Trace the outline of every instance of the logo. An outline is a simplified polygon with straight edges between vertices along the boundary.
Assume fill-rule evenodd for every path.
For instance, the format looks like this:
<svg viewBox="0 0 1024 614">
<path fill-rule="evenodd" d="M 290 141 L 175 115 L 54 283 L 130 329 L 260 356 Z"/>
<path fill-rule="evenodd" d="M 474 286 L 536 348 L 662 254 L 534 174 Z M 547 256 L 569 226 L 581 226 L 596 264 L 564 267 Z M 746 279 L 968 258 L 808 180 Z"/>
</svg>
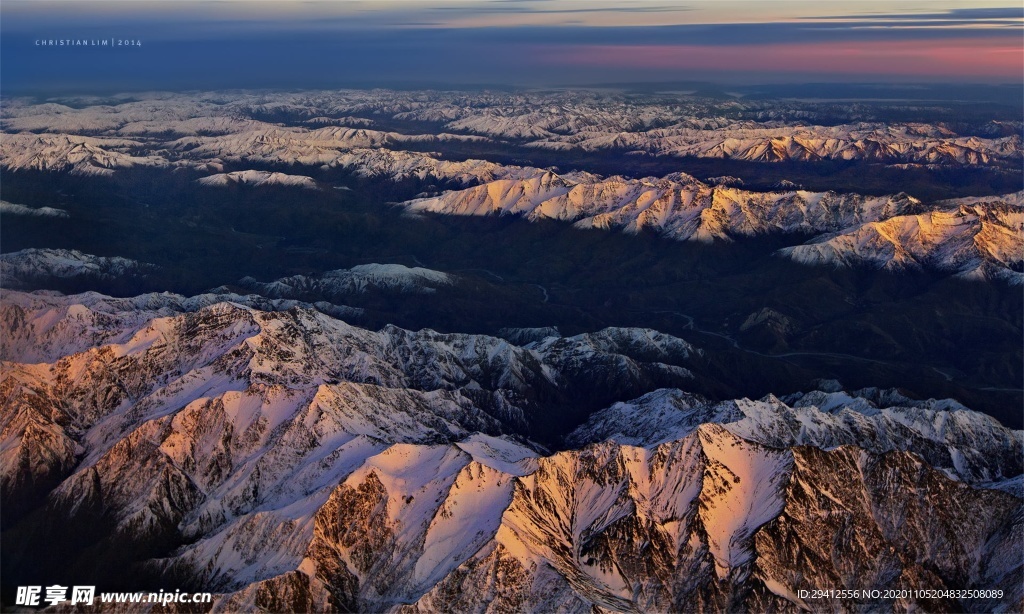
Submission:
<svg viewBox="0 0 1024 614">
<path fill-rule="evenodd" d="M 54 585 L 45 587 L 45 598 L 42 597 L 44 589 L 42 586 L 17 586 L 15 605 L 34 606 L 40 606 L 42 601 L 49 605 L 57 605 L 67 601 L 71 605 L 93 605 L 95 594 L 95 586 L 71 586 L 71 598 L 68 600 L 68 586 Z"/>
</svg>

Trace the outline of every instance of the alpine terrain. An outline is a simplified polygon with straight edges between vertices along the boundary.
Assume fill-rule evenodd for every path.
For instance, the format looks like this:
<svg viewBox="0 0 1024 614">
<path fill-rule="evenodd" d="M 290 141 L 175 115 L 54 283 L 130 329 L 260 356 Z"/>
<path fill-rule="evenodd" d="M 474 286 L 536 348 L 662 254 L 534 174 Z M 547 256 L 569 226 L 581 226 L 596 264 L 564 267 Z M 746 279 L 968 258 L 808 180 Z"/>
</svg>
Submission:
<svg viewBox="0 0 1024 614">
<path fill-rule="evenodd" d="M 94 586 L 103 592 L 211 592 L 212 603 L 54 605 L 46 611 L 176 612 L 1019 612 L 1024 610 L 1024 294 L 1024 151 L 1020 110 L 1011 103 L 869 97 L 850 104 L 799 96 L 800 89 L 608 88 L 592 89 L 210 91 L 4 96 L 0 124 L 0 610 L 27 611 L 24 587 Z"/>
</svg>

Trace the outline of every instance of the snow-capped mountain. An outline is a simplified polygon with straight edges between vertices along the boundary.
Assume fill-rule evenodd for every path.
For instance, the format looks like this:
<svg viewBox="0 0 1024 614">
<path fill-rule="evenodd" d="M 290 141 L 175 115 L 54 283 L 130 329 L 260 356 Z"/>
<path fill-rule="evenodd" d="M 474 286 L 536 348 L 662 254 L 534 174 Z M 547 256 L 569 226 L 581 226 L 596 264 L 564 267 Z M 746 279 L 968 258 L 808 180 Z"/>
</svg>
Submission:
<svg viewBox="0 0 1024 614">
<path fill-rule="evenodd" d="M 582 228 L 607 228 L 633 232 L 650 229 L 670 239 L 710 241 L 769 234 L 820 234 L 808 244 L 782 249 L 779 254 L 805 264 L 844 266 L 865 266 L 894 270 L 923 268 L 954 273 L 967 277 L 1020 283 L 1024 256 L 1024 216 L 1019 193 L 1004 196 L 943 201 L 933 210 L 906 194 L 877 197 L 796 190 L 765 193 L 707 184 L 681 173 L 646 179 L 605 178 L 585 173 L 562 175 L 536 168 L 529 178 L 506 178 L 405 203 L 410 210 L 455 215 L 517 214 L 534 221 L 547 218 L 569 221 Z"/>
<path fill-rule="evenodd" d="M 361 128 L 338 127 L 322 128 L 311 130 L 304 127 L 291 127 L 262 124 L 256 129 L 214 136 L 198 136 L 181 138 L 167 144 L 172 150 L 187 154 L 189 158 L 234 160 L 250 162 L 254 161 L 306 165 L 337 164 L 337 158 L 345 152 L 361 149 L 395 149 L 405 145 L 414 145 L 453 141 L 471 142 L 481 140 L 481 137 L 463 136 L 444 134 L 407 135 L 396 133 L 388 133 Z"/>
<path fill-rule="evenodd" d="M 20 215 L 38 217 L 45 217 L 66 218 L 70 216 L 66 210 L 50 207 L 30 207 L 23 205 L 0 200 L 0 214 L 11 215 Z"/>
<path fill-rule="evenodd" d="M 663 155 L 720 158 L 756 162 L 839 160 L 870 160 L 937 165 L 983 165 L 999 160 L 1008 160 L 1020 155 L 1021 141 L 1019 136 L 997 138 L 961 137 L 939 127 L 916 125 L 870 125 L 810 126 L 762 125 L 737 122 L 713 129 L 682 127 L 630 133 L 596 130 L 567 135 L 553 135 L 531 142 L 530 146 L 547 149 L 592 151 L 617 150 Z M 482 130 L 488 129 L 484 120 Z"/>
<path fill-rule="evenodd" d="M 4 335 L 0 339 L 0 360 L 15 359 L 30 362 L 52 362 L 69 353 L 83 352 L 93 347 L 124 342 L 149 320 L 196 312 L 219 303 L 226 303 L 268 312 L 285 311 L 295 308 L 314 309 L 336 318 L 350 318 L 361 313 L 362 309 L 323 302 L 309 304 L 294 300 L 268 298 L 256 295 L 240 295 L 227 292 L 208 293 L 187 297 L 167 292 L 146 294 L 125 298 L 116 298 L 93 292 L 78 294 L 71 298 L 55 292 L 41 291 L 30 293 L 6 290 L 0 308 L 5 315 Z M 29 320 L 25 320 L 26 314 L 32 314 Z"/>
<path fill-rule="evenodd" d="M 215 174 L 198 180 L 201 185 L 221 187 L 240 184 L 257 187 L 270 185 L 299 187 L 306 189 L 318 189 L 315 181 L 308 176 L 296 175 L 274 172 L 249 170 Z"/>
<path fill-rule="evenodd" d="M 704 425 L 689 437 L 648 449 L 604 443 L 539 459 L 537 469 L 526 475 L 492 473 L 469 465 L 453 479 L 420 487 L 427 476 L 413 468 L 426 452 L 401 454 L 400 465 L 388 457 L 385 470 L 370 465 L 338 488 L 314 520 L 314 536 L 297 571 L 261 582 L 229 596 L 222 608 L 273 607 L 270 595 L 286 595 L 303 606 L 433 612 L 491 608 L 518 611 L 575 611 L 768 610 L 809 608 L 797 591 L 814 582 L 909 587 L 925 581 L 947 586 L 942 577 L 957 577 L 972 585 L 1004 586 L 1010 601 L 1019 600 L 1016 575 L 1000 547 L 1013 547 L 1010 531 L 1020 500 L 999 491 L 979 491 L 947 479 L 906 452 L 879 456 L 849 446 L 830 451 L 806 446 L 780 451 L 743 440 L 714 425 Z M 448 533 L 470 493 L 476 494 L 472 520 L 461 521 L 476 538 L 470 558 L 431 546 Z M 948 508 L 916 494 L 920 488 L 959 497 Z M 849 550 L 833 548 L 837 523 L 852 546 Z M 500 513 L 479 513 L 484 498 L 501 501 Z M 868 600 L 868 607 L 894 607 L 894 600 Z M 453 570 L 441 577 L 435 566 L 440 557 Z M 425 494 L 429 507 L 417 516 L 414 504 Z M 839 609 L 841 600 L 814 603 Z M 897 607 L 924 606 L 909 598 Z M 395 544 L 381 553 L 374 544 Z M 956 551 L 949 559 L 932 553 Z M 511 492 L 500 487 L 512 480 Z"/>
<path fill-rule="evenodd" d="M 371 263 L 350 268 L 328 271 L 315 276 L 297 275 L 268 282 L 260 282 L 250 277 L 240 280 L 239 285 L 261 295 L 276 298 L 297 298 L 310 294 L 335 297 L 364 293 L 369 289 L 404 294 L 428 294 L 436 292 L 438 288 L 452 285 L 458 278 L 449 274 L 421 267 L 407 267 L 397 264 L 385 264 Z"/>
<path fill-rule="evenodd" d="M 361 176 L 398 180 L 410 177 L 457 182 L 467 184 L 515 173 L 517 169 L 506 169 L 500 165 L 482 160 L 442 161 L 436 155 L 364 146 L 378 143 L 372 139 L 335 139 L 317 140 L 319 135 L 304 131 L 292 133 L 277 127 L 264 131 L 219 137 L 198 137 L 167 143 L 104 137 L 92 137 L 63 134 L 5 134 L 0 141 L 0 168 L 10 171 L 66 171 L 76 175 L 111 176 L 115 171 L 140 167 L 163 168 L 188 168 L 204 171 L 216 171 L 215 176 L 199 179 L 206 185 L 228 185 L 234 183 L 300 183 L 309 188 L 307 176 L 249 170 L 223 173 L 225 161 L 243 164 L 277 164 L 348 169 Z M 135 154 L 148 146 L 155 152 L 144 157 Z M 288 136 L 273 134 L 284 131 Z M 391 142 L 384 138 L 380 143 Z"/>
<path fill-rule="evenodd" d="M 225 151 L 262 157 L 268 146 L 293 150 L 306 163 L 333 148 L 392 147 L 404 143 L 421 144 L 448 140 L 512 142 L 539 149 L 588 152 L 609 150 L 671 156 L 691 156 L 765 162 L 831 160 L 865 160 L 891 163 L 964 166 L 1018 163 L 1022 155 L 1020 125 L 992 125 L 991 135 L 958 134 L 943 125 L 918 122 L 886 123 L 857 116 L 853 110 L 845 123 L 815 124 L 816 107 L 794 101 L 714 100 L 629 96 L 615 93 L 563 92 L 495 93 L 372 91 L 345 90 L 291 94 L 232 93 L 152 94 L 141 100 L 109 100 L 80 97 L 65 104 L 17 99 L 6 105 L 0 122 L 6 132 L 43 132 L 112 137 L 166 139 L 169 135 L 182 140 L 164 145 L 212 155 Z M 445 129 L 437 134 L 407 134 L 369 129 L 381 119 Z M 838 112 L 831 106 L 825 112 L 831 119 Z M 279 119 L 288 119 L 299 126 L 281 125 Z M 311 130 L 306 126 L 329 126 Z"/>
<path fill-rule="evenodd" d="M 396 329 L 364 330 L 300 306 L 272 312 L 232 302 L 154 294 L 130 299 L 7 292 L 2 306 L 3 410 L 0 414 L 0 484 L 5 498 L 44 494 L 50 510 L 71 525 L 98 517 L 123 538 L 170 544 L 145 566 L 219 591 L 213 611 L 274 610 L 453 611 L 499 609 L 539 611 L 844 608 L 845 601 L 804 601 L 797 591 L 828 585 L 840 588 L 991 588 L 1006 591 L 1003 600 L 942 602 L 946 608 L 1014 611 L 1024 603 L 1021 562 L 1013 554 L 1022 526 L 1024 503 L 1012 490 L 991 488 L 1020 478 L 1023 435 L 951 401 L 912 401 L 891 391 L 831 392 L 712 403 L 682 391 L 695 374 L 682 366 L 699 351 L 682 340 L 647 329 L 610 329 L 573 337 L 547 335 L 522 347 L 494 337 Z M 552 453 L 528 438 L 536 411 L 567 411 L 594 383 L 611 381 L 648 388 L 645 396 L 606 405 L 568 438 L 569 449 Z M 878 597 L 862 605 L 873 608 L 935 607 L 931 601 Z"/>
<path fill-rule="evenodd" d="M 0 161 L 5 197 L 46 208 L 0 202 L 0 212 L 22 242 L 72 224 L 78 234 L 132 232 L 133 254 L 161 265 L 53 248 L 0 254 L 0 486 L 5 585 L 70 580 L 156 587 L 217 591 L 213 611 L 561 612 L 734 611 L 1024 611 L 1024 434 L 964 405 L 1009 417 L 1003 401 L 1020 397 L 1012 381 L 1015 295 L 995 285 L 902 333 L 876 323 L 891 308 L 897 328 L 927 299 L 950 297 L 961 285 L 930 284 L 910 310 L 870 275 L 809 275 L 775 258 L 755 264 L 772 275 L 752 299 L 735 281 L 753 277 L 746 269 L 718 284 L 716 266 L 675 267 L 692 249 L 650 267 L 663 245 L 633 257 L 631 241 L 607 240 L 624 257 L 578 265 L 576 254 L 544 253 L 546 228 L 425 218 L 429 215 L 506 215 L 690 241 L 791 245 L 777 255 L 814 265 L 926 270 L 1017 283 L 1024 281 L 1024 193 L 934 201 L 909 195 L 931 176 L 960 192 L 1007 184 L 1024 159 L 1020 121 L 949 121 L 914 102 L 882 106 L 633 93 L 340 90 L 323 92 L 192 92 L 56 99 L 5 99 L 0 112 Z M 52 288 L 213 285 L 248 276 L 195 297 L 161 292 L 118 299 L 96 293 L 61 295 Z M 814 376 L 866 382 L 891 367 L 886 386 L 907 374 L 906 389 L 847 389 L 830 380 L 792 394 Z M 898 589 L 1002 590 L 999 598 L 924 597 Z M 603 326 L 659 322 L 709 342 L 707 351 L 653 328 Z M 817 341 L 834 323 L 844 324 L 832 339 L 888 338 L 853 350 Z M 459 274 L 386 263 L 327 269 L 385 258 L 419 261 L 410 252 Z M 802 189 L 798 184 L 851 185 L 851 176 L 876 196 Z M 815 589 L 879 590 L 858 600 L 807 597 Z M 495 330 L 498 336 L 399 328 L 395 320 L 451 330 Z M 558 231 L 559 253 L 596 237 Z M 910 390 L 962 395 L 959 399 L 913 399 Z M 223 275 L 217 258 L 253 255 Z M 980 352 L 994 330 L 1005 336 L 997 352 Z M 257 214 L 251 232 L 242 236 L 230 224 Z M 545 166 L 661 175 L 638 178 Z M 165 215 L 179 216 L 175 236 L 161 226 Z M 712 178 L 702 182 L 677 168 L 704 169 Z M 167 254 L 195 249 L 183 266 Z M 934 363 L 908 364 L 936 347 Z M 843 182 L 812 176 L 837 169 Z"/>
<path fill-rule="evenodd" d="M 151 395 L 166 385 L 176 390 L 182 383 L 168 377 L 175 373 L 205 372 L 201 379 L 212 378 L 221 384 L 240 379 L 293 387 L 316 386 L 326 382 L 351 381 L 395 388 L 467 390 L 489 404 L 508 424 L 522 428 L 535 401 L 517 395 L 586 386 L 582 373 L 618 372 L 620 386 L 665 381 L 684 382 L 693 375 L 679 364 L 697 351 L 682 340 L 650 330 L 613 328 L 573 337 L 548 339 L 538 345 L 519 347 L 499 338 L 420 331 L 412 332 L 389 326 L 376 333 L 354 327 L 294 303 L 277 305 L 288 310 L 264 312 L 232 301 L 209 304 L 217 294 L 185 299 L 177 295 L 153 294 L 131 299 L 114 299 L 91 293 L 72 297 L 8 292 L 2 307 L 5 334 L 1 348 L 4 360 L 55 361 L 71 352 L 90 363 L 96 358 L 91 348 L 119 346 L 114 351 Z M 226 363 L 223 353 L 233 354 Z"/>
<path fill-rule="evenodd" d="M 992 207 L 991 197 L 923 204 L 910 195 L 869 196 L 804 190 L 783 179 L 772 193 L 744 190 L 740 179 L 722 175 L 704 183 L 683 173 L 636 179 L 574 171 L 566 173 L 475 158 L 425 151 L 432 146 L 491 147 L 505 143 L 521 148 L 585 153 L 607 151 L 665 157 L 721 158 L 751 162 L 862 160 L 897 165 L 1018 168 L 1023 155 L 1019 125 L 1011 123 L 961 135 L 945 124 L 877 122 L 855 117 L 844 123 L 814 124 L 815 106 L 794 102 L 676 100 L 581 93 L 478 94 L 346 90 L 297 94 L 210 93 L 148 95 L 139 100 L 82 98 L 61 103 L 15 99 L 1 111 L 0 167 L 10 171 L 32 170 L 108 176 L 133 168 L 183 169 L 208 175 L 196 180 L 202 185 L 284 185 L 315 189 L 323 174 L 340 168 L 365 179 L 400 182 L 412 179 L 428 183 L 420 198 L 405 203 L 410 211 L 465 215 L 504 213 L 569 221 L 586 228 L 608 228 L 634 232 L 649 229 L 672 239 L 709 241 L 768 234 L 800 233 L 814 236 L 810 243 L 783 250 L 781 254 L 803 263 L 895 269 L 924 268 L 980 279 L 1020 280 L 1020 194 L 1003 196 L 1006 208 Z M 267 167 L 295 169 L 286 172 L 254 170 Z M 374 128 L 392 123 L 405 131 Z M 439 186 L 461 188 L 438 194 Z"/>
<path fill-rule="evenodd" d="M 7 170 L 67 171 L 75 175 L 97 176 L 112 175 L 116 170 L 137 167 L 165 167 L 170 165 L 165 158 L 155 154 L 139 156 L 129 153 L 145 146 L 142 142 L 118 138 L 108 138 L 81 136 L 70 134 L 20 134 L 4 134 L 4 138 L 0 139 L 0 165 Z"/>
<path fill-rule="evenodd" d="M 405 205 L 411 210 L 457 215 L 518 214 L 532 220 L 547 218 L 570 221 L 583 228 L 614 228 L 633 233 L 648 228 L 675 240 L 729 240 L 733 237 L 773 233 L 817 233 L 845 228 L 858 223 L 878 220 L 921 209 L 921 202 L 905 194 L 879 197 L 867 197 L 854 194 L 820 193 L 801 191 L 773 192 L 753 192 L 731 187 L 709 186 L 686 174 L 676 173 L 660 178 L 628 179 L 620 177 L 604 178 L 587 173 L 558 174 L 540 169 L 532 169 L 530 176 L 519 179 L 505 178 L 460 190 L 449 191 L 439 196 L 410 201 Z"/>
<path fill-rule="evenodd" d="M 118 277 L 143 276 L 155 266 L 122 257 L 107 257 L 88 254 L 75 250 L 39 248 L 30 248 L 25 250 L 0 254 L 0 283 L 6 288 L 21 288 L 38 281 L 54 278 L 74 278 L 89 277 L 99 279 L 112 279 Z"/>
<path fill-rule="evenodd" d="M 914 215 L 899 215 L 883 220 L 861 224 L 839 232 L 819 237 L 807 244 L 783 249 L 779 253 L 802 263 L 841 266 L 869 266 L 882 269 L 896 270 L 925 268 L 953 272 L 963 277 L 985 279 L 1003 279 L 1013 284 L 1024 284 L 1024 206 L 1005 202 L 1010 199 L 989 199 L 985 201 L 959 205 L 954 209 L 927 212 Z"/>
<path fill-rule="evenodd" d="M 1024 473 L 1024 439 L 1021 432 L 1009 431 L 993 418 L 971 411 L 952 400 L 913 401 L 894 391 L 868 389 L 851 393 L 818 391 L 794 395 L 783 401 L 772 396 L 757 401 L 739 400 L 713 403 L 679 390 L 658 390 L 631 401 L 616 404 L 591 416 L 586 423 L 567 436 L 567 442 L 575 447 L 607 439 L 622 444 L 649 447 L 684 438 L 704 424 L 716 423 L 740 438 L 775 448 L 810 446 L 827 449 L 851 445 L 879 454 L 897 450 L 915 452 L 929 464 L 958 479 L 977 484 L 1002 481 Z"/>
<path fill-rule="evenodd" d="M 101 486 L 105 507 L 122 529 L 140 537 L 197 514 L 196 536 L 234 530 L 232 520 L 263 507 L 280 516 L 318 509 L 349 465 L 398 442 L 429 443 L 460 440 L 481 432 L 495 434 L 525 432 L 539 408 L 536 397 L 557 399 L 560 391 L 579 396 L 587 382 L 578 380 L 580 371 L 615 374 L 618 386 L 684 381 L 691 377 L 685 369 L 661 362 L 685 359 L 691 349 L 686 343 L 651 331 L 611 329 L 528 350 L 497 338 L 406 331 L 390 327 L 378 332 L 357 329 L 318 312 L 294 306 L 285 311 L 263 312 L 232 302 L 208 304 L 208 297 L 185 299 L 171 295 L 148 295 L 134 299 L 113 299 L 93 294 L 73 297 L 8 292 L 2 306 L 4 370 L 0 489 L 6 494 L 44 491 L 60 480 L 67 501 L 88 501 L 97 470 L 109 475 L 110 482 Z M 219 470 L 195 454 L 215 451 L 207 443 L 164 441 L 178 425 L 206 438 L 222 404 L 224 427 L 240 436 Z M 171 507 L 146 503 L 169 483 L 175 483 Z M 153 436 L 161 440 L 150 463 L 139 456 Z M 208 496 L 214 482 L 225 490 L 221 503 Z M 126 446 L 135 450 L 130 463 L 120 456 Z M 357 457 L 345 457 L 347 441 Z M 201 511 L 202 500 L 215 507 Z"/>
</svg>

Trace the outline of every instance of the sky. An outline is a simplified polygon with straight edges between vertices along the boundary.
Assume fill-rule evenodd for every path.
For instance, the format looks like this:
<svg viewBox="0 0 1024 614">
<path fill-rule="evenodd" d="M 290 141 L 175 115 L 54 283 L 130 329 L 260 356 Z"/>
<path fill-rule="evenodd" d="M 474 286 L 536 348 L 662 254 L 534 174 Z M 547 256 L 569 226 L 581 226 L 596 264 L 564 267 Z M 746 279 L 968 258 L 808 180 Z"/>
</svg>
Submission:
<svg viewBox="0 0 1024 614">
<path fill-rule="evenodd" d="M 166 1 L 4 0 L 0 5 L 0 94 L 148 89 L 257 88 L 282 89 L 383 85 L 569 86 L 651 82 L 710 82 L 726 85 L 766 83 L 1024 83 L 1024 8 L 1019 1 L 853 1 L 719 0 L 715 1 L 617 0 L 405 0 Z"/>
</svg>

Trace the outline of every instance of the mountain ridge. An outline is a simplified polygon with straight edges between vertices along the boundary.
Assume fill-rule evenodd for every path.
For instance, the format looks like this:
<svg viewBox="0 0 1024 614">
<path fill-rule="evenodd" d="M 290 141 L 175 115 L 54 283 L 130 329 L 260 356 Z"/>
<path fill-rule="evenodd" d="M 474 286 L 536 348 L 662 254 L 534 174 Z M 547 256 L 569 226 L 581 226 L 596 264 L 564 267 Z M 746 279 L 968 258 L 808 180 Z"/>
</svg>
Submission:
<svg viewBox="0 0 1024 614">
<path fill-rule="evenodd" d="M 371 332 L 300 307 L 270 312 L 224 302 L 175 313 L 182 299 L 160 294 L 134 299 L 11 293 L 2 310 L 3 327 L 26 341 L 0 346 L 4 366 L 0 392 L 8 409 L 0 419 L 0 489 L 5 499 L 44 500 L 49 517 L 69 528 L 101 520 L 113 536 L 151 544 L 142 559 L 124 561 L 160 576 L 187 578 L 217 592 L 213 611 L 262 608 L 430 611 L 497 606 L 539 610 L 804 607 L 796 591 L 826 582 L 850 588 L 1000 588 L 1006 597 L 997 601 L 946 601 L 943 607 L 1011 611 L 1022 603 L 1020 563 L 1005 555 L 1021 534 L 1024 503 L 1006 483 L 1019 481 L 1023 435 L 953 401 L 911 401 L 893 391 L 829 392 L 711 404 L 683 391 L 695 375 L 674 364 L 699 349 L 650 329 L 612 329 L 574 337 L 547 337 L 518 347 L 498 338 L 386 328 Z M 524 436 L 532 399 L 550 386 L 566 386 L 578 372 L 603 373 L 619 383 L 667 373 L 679 384 L 593 413 L 560 451 L 551 451 Z M 826 529 L 839 516 L 852 546 L 835 560 Z M 620 424 L 647 432 L 644 441 L 616 441 Z M 51 362 L 22 361 L 26 348 L 48 348 Z M 868 601 L 874 607 L 922 607 L 931 601 Z"/>
</svg>

